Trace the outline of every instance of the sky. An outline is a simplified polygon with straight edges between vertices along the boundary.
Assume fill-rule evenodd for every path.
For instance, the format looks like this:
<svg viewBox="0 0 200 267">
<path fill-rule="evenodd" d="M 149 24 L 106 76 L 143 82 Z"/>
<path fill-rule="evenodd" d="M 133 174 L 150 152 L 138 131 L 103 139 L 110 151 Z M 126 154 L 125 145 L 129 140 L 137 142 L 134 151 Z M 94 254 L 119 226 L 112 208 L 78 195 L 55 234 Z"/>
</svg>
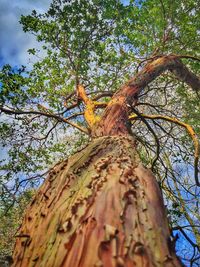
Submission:
<svg viewBox="0 0 200 267">
<path fill-rule="evenodd" d="M 19 22 L 21 14 L 26 15 L 31 14 L 31 12 L 34 8 L 39 13 L 45 12 L 48 8 L 51 2 L 51 0 L 0 0 L 0 68 L 5 64 L 10 64 L 12 67 L 24 65 L 27 66 L 30 62 L 30 57 L 26 50 L 34 47 L 35 48 L 40 47 L 41 44 L 37 43 L 33 35 L 29 33 L 23 33 L 22 26 Z M 130 1 L 127 0 L 123 0 L 123 3 L 126 4 Z"/>
<path fill-rule="evenodd" d="M 9 64 L 14 67 L 17 66 L 24 65 L 26 66 L 29 62 L 30 57 L 27 51 L 29 48 L 38 47 L 38 43 L 36 41 L 34 36 L 28 33 L 23 33 L 22 26 L 19 22 L 21 14 L 26 15 L 30 14 L 33 9 L 41 13 L 45 12 L 47 10 L 51 0 L 0 0 L 0 67 L 5 64 Z M 128 0 L 124 0 L 123 3 L 127 5 Z M 180 238 L 181 242 L 178 244 L 180 245 L 182 241 Z M 1 150 L 2 156 L 4 155 Z"/>
<path fill-rule="evenodd" d="M 14 67 L 28 64 L 30 60 L 29 61 L 30 56 L 29 56 L 27 51 L 29 48 L 38 47 L 38 43 L 36 41 L 34 36 L 28 33 L 23 33 L 22 26 L 19 22 L 21 14 L 26 15 L 31 14 L 31 11 L 34 9 L 40 13 L 45 12 L 48 8 L 51 0 L 15 0 L 11 1 L 7 0 L 0 0 L 0 67 L 5 64 L 9 64 Z"/>
<path fill-rule="evenodd" d="M 27 51 L 29 49 L 35 47 L 39 47 L 40 45 L 32 34 L 24 33 L 22 29 L 22 26 L 19 22 L 21 15 L 26 15 L 31 14 L 32 10 L 34 9 L 40 13 L 45 12 L 48 8 L 51 1 L 52 0 L 0 0 L 0 69 L 5 64 L 9 64 L 13 67 L 19 67 L 22 65 L 28 66 L 29 65 L 31 66 L 30 60 L 30 56 Z M 7 150 L 0 147 L 0 160 L 5 157 Z M 1 120 L 3 119 L 3 115 L 1 115 Z"/>
</svg>

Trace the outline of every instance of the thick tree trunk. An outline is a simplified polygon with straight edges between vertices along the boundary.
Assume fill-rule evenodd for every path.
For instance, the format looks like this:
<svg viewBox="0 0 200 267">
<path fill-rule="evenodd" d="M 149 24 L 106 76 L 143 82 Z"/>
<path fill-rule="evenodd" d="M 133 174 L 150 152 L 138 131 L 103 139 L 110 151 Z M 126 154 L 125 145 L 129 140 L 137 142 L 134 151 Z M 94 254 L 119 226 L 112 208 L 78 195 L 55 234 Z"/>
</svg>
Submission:
<svg viewBox="0 0 200 267">
<path fill-rule="evenodd" d="M 69 159 L 55 166 L 33 200 L 28 209 L 17 240 L 14 255 L 14 266 L 27 267 L 31 266 L 48 267 L 83 267 L 102 266 L 106 267 L 159 266 L 182 266 L 174 253 L 174 245 L 170 238 L 170 233 L 165 210 L 161 193 L 155 178 L 152 173 L 139 162 L 133 137 L 128 136 L 105 136 L 94 139 L 86 148 Z"/>
<path fill-rule="evenodd" d="M 117 92 L 108 104 L 98 124 L 94 114 L 95 104 L 89 99 L 82 86 L 78 86 L 79 95 L 86 105 L 85 118 L 91 128 L 91 133 L 95 139 L 82 151 L 74 155 L 67 161 L 57 164 L 38 192 L 28 209 L 17 240 L 14 255 L 14 266 L 27 267 L 31 266 L 46 267 L 92 267 L 96 266 L 111 267 L 136 267 L 182 266 L 174 251 L 174 243 L 170 238 L 170 234 L 162 196 L 154 175 L 140 163 L 137 155 L 135 143 L 130 134 L 130 128 L 128 124 L 128 119 L 132 104 L 137 100 L 137 96 L 144 87 L 166 70 L 173 72 L 179 79 L 185 82 L 197 91 L 200 87 L 200 79 L 190 72 L 175 55 L 170 55 L 152 59 L 140 72 Z"/>
</svg>

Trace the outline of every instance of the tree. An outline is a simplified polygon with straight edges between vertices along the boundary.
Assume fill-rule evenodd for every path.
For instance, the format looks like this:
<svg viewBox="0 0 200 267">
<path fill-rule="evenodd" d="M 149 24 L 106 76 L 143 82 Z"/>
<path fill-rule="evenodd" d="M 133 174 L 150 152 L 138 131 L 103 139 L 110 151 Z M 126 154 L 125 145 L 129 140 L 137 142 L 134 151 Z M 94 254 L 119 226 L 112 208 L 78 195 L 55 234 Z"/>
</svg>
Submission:
<svg viewBox="0 0 200 267">
<path fill-rule="evenodd" d="M 44 169 L 43 160 L 50 164 L 54 159 L 48 152 L 57 152 L 65 154 L 64 142 L 57 143 L 55 134 L 59 128 L 59 138 L 69 130 L 68 125 L 77 129 L 89 136 L 89 144 L 67 160 L 62 160 L 51 169 L 48 176 L 29 206 L 17 238 L 14 256 L 14 266 L 182 266 L 174 251 L 175 239 L 171 237 L 160 188 L 150 169 L 154 170 L 167 202 L 173 209 L 171 227 L 177 227 L 193 247 L 194 255 L 190 260 L 192 264 L 198 264 L 198 228 L 195 223 L 198 219 L 198 207 L 190 214 L 191 205 L 184 201 L 186 191 L 189 201 L 194 200 L 197 206 L 198 167 L 199 143 L 195 133 L 199 133 L 198 118 L 200 81 L 198 77 L 198 5 L 193 1 L 174 3 L 167 1 L 132 1 L 127 5 L 117 1 L 62 1 L 54 0 L 47 13 L 41 15 L 34 12 L 29 16 L 22 16 L 21 22 L 25 31 L 33 32 L 44 43 L 43 48 L 46 52 L 46 56 L 33 65 L 33 69 L 28 72 L 23 68 L 14 71 L 9 65 L 4 67 L 1 74 L 2 81 L 1 112 L 14 118 L 3 124 L 1 133 L 10 138 L 18 131 L 20 135 L 19 140 L 9 152 L 11 161 L 4 164 L 3 168 L 24 173 L 33 173 Z M 24 182 L 33 181 L 34 176 L 16 180 L 15 192 Z M 184 231 L 186 219 L 193 232 L 192 237 Z M 185 128 L 193 141 L 193 146 L 182 130 L 178 131 L 177 126 Z M 24 141 L 24 137 L 30 142 L 27 147 L 19 148 L 19 143 Z M 182 227 L 177 219 L 180 213 L 184 215 Z M 147 167 L 143 167 L 139 158 L 143 159 Z M 41 164 L 35 164 L 35 158 L 40 159 Z M 36 54 L 36 49 L 30 49 L 29 53 Z M 191 111 L 191 105 L 195 105 L 196 109 Z M 188 35 L 193 40 L 188 42 Z M 16 161 L 16 153 L 20 160 Z M 190 179 L 194 171 L 194 179 Z M 7 171 L 6 178 L 10 178 Z M 15 118 L 18 122 L 16 127 Z M 180 166 L 183 172 L 179 171 Z M 4 185 L 5 190 L 9 189 Z"/>
<path fill-rule="evenodd" d="M 31 199 L 34 194 L 34 192 L 30 191 L 26 191 L 19 195 L 16 202 L 13 206 L 8 208 L 6 213 L 4 212 L 5 206 L 1 205 L 0 214 L 1 219 L 0 226 L 0 236 L 1 240 L 0 245 L 0 266 L 4 266 L 8 265 L 5 263 L 12 263 L 12 258 L 11 256 L 13 251 L 14 243 L 13 236 L 15 236 L 18 231 L 19 225 L 20 225 L 24 210 L 30 202 Z"/>
</svg>

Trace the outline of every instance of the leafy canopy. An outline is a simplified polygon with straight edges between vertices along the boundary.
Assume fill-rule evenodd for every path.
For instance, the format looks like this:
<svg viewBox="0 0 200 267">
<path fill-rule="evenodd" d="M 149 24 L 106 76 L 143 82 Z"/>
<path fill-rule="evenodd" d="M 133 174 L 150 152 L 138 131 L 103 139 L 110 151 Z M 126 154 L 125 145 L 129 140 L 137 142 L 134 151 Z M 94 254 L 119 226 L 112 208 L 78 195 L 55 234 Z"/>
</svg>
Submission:
<svg viewBox="0 0 200 267">
<path fill-rule="evenodd" d="M 5 64 L 0 74 L 0 101 L 1 119 L 0 132 L 3 155 L 1 159 L 1 205 L 7 209 L 15 200 L 15 196 L 29 188 L 36 187 L 40 184 L 48 169 L 53 163 L 67 156 L 83 145 L 89 138 L 82 129 L 88 128 L 83 116 L 84 105 L 77 96 L 76 89 L 76 84 L 82 84 L 85 88 L 87 95 L 93 99 L 107 103 L 115 91 L 155 56 L 174 54 L 184 57 L 183 61 L 193 73 L 199 74 L 199 61 L 196 60 L 200 53 L 199 39 L 200 23 L 198 1 L 192 0 L 161 0 L 125 1 L 111 0 L 107 1 L 99 0 L 53 0 L 47 12 L 39 15 L 34 9 L 31 15 L 21 17 L 20 21 L 24 31 L 34 34 L 41 45 L 41 52 L 33 47 L 28 50 L 29 55 L 35 58 L 35 63 L 30 67 L 21 66 L 17 69 Z M 193 175 L 193 162 L 194 146 L 184 128 L 167 121 L 147 119 L 150 128 L 140 120 L 134 121 L 132 128 L 134 134 L 138 140 L 138 150 L 143 161 L 148 167 L 152 167 L 152 159 L 156 159 L 154 170 L 164 192 L 170 213 L 172 217 L 172 227 L 181 231 L 185 230 L 191 240 L 190 244 L 194 252 L 193 256 L 182 254 L 186 261 L 193 257 L 194 266 L 198 249 L 196 245 L 198 233 L 198 197 L 199 191 L 195 185 Z M 166 72 L 145 88 L 140 95 L 136 108 L 140 112 L 148 115 L 157 114 L 174 117 L 192 126 L 198 135 L 200 132 L 199 120 L 200 114 L 199 96 L 184 84 L 173 77 L 170 73 Z M 101 105 L 96 114 L 102 114 Z M 181 239 L 185 235 L 181 232 Z"/>
</svg>

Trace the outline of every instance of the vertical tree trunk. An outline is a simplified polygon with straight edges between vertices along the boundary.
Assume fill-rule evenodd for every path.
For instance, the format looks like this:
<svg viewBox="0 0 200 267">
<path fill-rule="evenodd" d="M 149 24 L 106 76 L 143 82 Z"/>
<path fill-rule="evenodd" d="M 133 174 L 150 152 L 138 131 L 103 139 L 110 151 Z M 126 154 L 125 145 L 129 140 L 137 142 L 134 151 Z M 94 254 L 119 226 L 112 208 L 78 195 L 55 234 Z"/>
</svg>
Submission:
<svg viewBox="0 0 200 267">
<path fill-rule="evenodd" d="M 28 209 L 17 240 L 14 255 L 14 266 L 27 267 L 31 266 L 46 267 L 83 267 L 102 266 L 106 267 L 161 266 L 182 266 L 174 253 L 174 246 L 170 239 L 170 234 L 162 196 L 156 180 L 151 171 L 142 166 L 138 158 L 134 139 L 129 136 L 105 136 L 94 139 L 85 149 L 71 157 L 68 161 L 57 164 L 38 192 Z"/>
</svg>

